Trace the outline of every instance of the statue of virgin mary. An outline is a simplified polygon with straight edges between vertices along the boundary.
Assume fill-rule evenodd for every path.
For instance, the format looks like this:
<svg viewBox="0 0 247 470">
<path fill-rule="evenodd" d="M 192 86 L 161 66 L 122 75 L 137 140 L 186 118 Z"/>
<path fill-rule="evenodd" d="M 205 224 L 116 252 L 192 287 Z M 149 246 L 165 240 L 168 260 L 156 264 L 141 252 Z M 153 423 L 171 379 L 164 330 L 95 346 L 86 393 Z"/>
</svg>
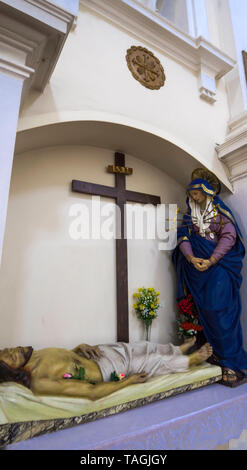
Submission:
<svg viewBox="0 0 247 470">
<path fill-rule="evenodd" d="M 247 376 L 244 371 L 247 367 L 247 354 L 243 347 L 242 331 L 240 322 L 241 310 L 240 288 L 242 280 L 241 271 L 245 249 L 241 233 L 232 211 L 227 207 L 218 195 L 221 189 L 219 181 L 214 174 L 204 169 L 197 169 L 192 174 L 192 180 L 187 187 L 186 192 L 187 213 L 183 217 L 182 225 L 178 229 L 178 235 L 177 246 L 173 253 L 173 261 L 176 269 L 178 282 L 177 291 L 177 300 L 184 298 L 190 293 L 193 297 L 206 340 L 212 345 L 214 353 L 214 359 L 222 368 L 222 384 L 230 386 L 237 386 L 247 381 Z"/>
</svg>

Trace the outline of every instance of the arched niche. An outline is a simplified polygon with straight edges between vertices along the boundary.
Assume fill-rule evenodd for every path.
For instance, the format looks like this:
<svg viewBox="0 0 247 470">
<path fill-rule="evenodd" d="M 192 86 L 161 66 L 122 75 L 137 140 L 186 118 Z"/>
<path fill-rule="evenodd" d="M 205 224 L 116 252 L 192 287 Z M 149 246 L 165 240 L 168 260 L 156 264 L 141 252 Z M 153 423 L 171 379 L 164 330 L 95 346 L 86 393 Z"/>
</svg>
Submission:
<svg viewBox="0 0 247 470">
<path fill-rule="evenodd" d="M 33 149 L 53 146 L 56 145 L 85 145 L 106 148 L 132 155 L 151 164 L 164 171 L 182 185 L 186 184 L 190 179 L 192 171 L 198 167 L 202 167 L 207 168 L 214 172 L 220 180 L 224 189 L 232 192 L 232 188 L 222 163 L 217 162 L 217 168 L 213 169 L 207 166 L 200 156 L 195 156 L 182 142 L 176 142 L 173 136 L 169 136 L 157 129 L 149 129 L 138 122 L 132 124 L 121 122 L 105 120 L 99 120 L 95 119 L 75 120 L 70 120 L 62 122 L 51 122 L 47 124 L 34 127 L 24 128 L 17 133 L 15 152 L 17 154 Z"/>
</svg>

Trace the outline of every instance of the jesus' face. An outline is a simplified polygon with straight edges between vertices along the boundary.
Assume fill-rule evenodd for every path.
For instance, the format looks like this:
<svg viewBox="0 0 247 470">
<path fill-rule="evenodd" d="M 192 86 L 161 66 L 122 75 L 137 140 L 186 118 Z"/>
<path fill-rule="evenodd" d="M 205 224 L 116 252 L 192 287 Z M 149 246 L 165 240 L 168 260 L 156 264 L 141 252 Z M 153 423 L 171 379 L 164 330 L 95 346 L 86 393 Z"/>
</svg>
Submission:
<svg viewBox="0 0 247 470">
<path fill-rule="evenodd" d="M 15 368 L 19 368 L 24 366 L 29 359 L 31 355 L 32 351 L 32 347 L 23 347 L 19 346 L 19 347 L 12 348 L 8 348 L 1 350 L 0 351 L 0 360 L 4 362 L 11 367 Z"/>
</svg>

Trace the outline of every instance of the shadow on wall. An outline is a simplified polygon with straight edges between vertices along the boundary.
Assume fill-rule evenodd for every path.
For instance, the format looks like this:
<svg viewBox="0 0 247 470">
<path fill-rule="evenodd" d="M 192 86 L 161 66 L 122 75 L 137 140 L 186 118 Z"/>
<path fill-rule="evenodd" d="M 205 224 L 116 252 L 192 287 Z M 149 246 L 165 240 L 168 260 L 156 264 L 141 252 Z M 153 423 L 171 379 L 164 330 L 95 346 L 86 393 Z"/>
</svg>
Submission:
<svg viewBox="0 0 247 470">
<path fill-rule="evenodd" d="M 238 190 L 238 182 L 235 182 L 236 190 L 235 194 L 231 195 L 222 192 L 221 196 L 222 198 L 233 212 L 242 234 L 243 238 L 245 242 L 246 253 L 245 257 L 243 261 L 242 276 L 243 279 L 240 291 L 242 303 L 242 311 L 241 320 L 243 335 L 244 343 L 244 347 L 247 351 L 247 303 L 246 299 L 247 285 L 247 220 L 245 206 L 245 197 L 244 192 L 239 188 Z"/>
</svg>

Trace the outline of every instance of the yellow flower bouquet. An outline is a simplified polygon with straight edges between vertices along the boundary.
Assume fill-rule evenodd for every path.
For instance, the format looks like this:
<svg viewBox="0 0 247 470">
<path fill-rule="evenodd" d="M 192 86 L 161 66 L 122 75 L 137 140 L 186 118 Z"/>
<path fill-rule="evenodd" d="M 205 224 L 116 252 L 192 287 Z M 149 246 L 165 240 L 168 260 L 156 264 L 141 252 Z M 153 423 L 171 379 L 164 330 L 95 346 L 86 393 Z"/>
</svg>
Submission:
<svg viewBox="0 0 247 470">
<path fill-rule="evenodd" d="M 132 305 L 138 317 L 144 321 L 146 332 L 146 340 L 149 340 L 150 330 L 153 319 L 157 318 L 158 314 L 158 310 L 160 306 L 159 302 L 159 298 L 160 292 L 157 291 L 152 287 L 147 288 L 143 287 L 138 289 L 139 290 L 132 295 L 135 299 L 135 303 Z"/>
</svg>

